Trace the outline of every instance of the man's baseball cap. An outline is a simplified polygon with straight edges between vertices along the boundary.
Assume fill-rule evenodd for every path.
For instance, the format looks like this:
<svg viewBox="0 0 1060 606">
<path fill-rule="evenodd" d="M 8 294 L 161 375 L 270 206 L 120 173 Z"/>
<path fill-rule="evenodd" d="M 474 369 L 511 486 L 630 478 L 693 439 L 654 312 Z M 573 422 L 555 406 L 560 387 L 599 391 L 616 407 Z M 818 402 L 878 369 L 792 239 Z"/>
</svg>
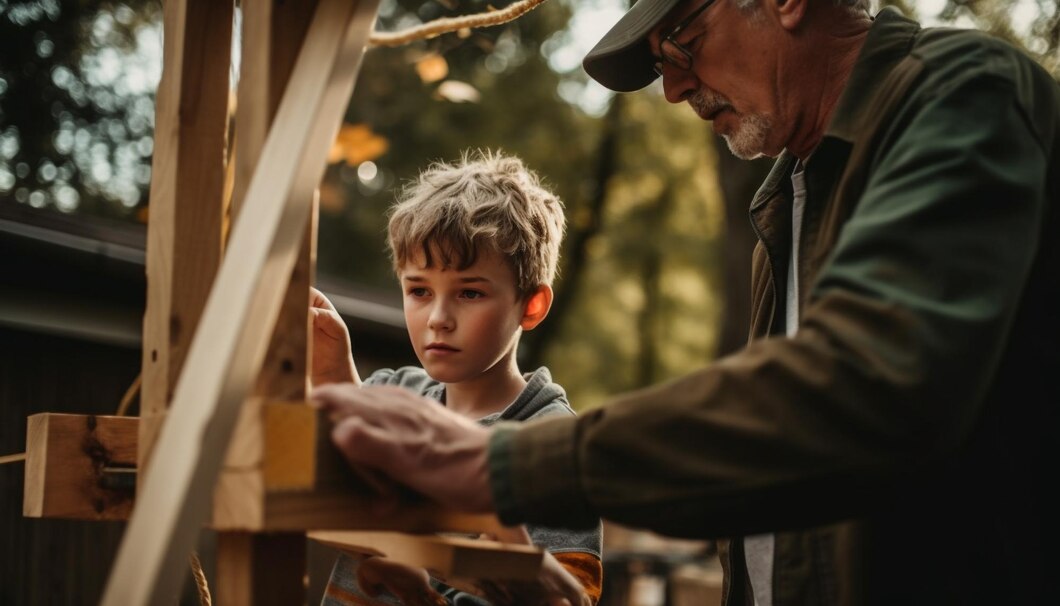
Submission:
<svg viewBox="0 0 1060 606">
<path fill-rule="evenodd" d="M 648 85 L 658 77 L 653 67 L 657 60 L 652 54 L 647 39 L 648 34 L 681 0 L 638 0 L 593 48 L 583 60 L 583 67 L 590 77 L 609 89 L 620 92 L 628 92 L 638 90 Z"/>
</svg>

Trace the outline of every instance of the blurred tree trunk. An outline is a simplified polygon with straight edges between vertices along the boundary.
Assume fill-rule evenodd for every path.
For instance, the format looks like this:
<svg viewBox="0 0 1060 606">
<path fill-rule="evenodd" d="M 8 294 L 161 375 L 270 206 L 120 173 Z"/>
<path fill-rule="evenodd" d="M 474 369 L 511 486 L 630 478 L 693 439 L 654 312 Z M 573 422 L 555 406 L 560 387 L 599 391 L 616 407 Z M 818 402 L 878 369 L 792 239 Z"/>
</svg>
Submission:
<svg viewBox="0 0 1060 606">
<path fill-rule="evenodd" d="M 725 219 L 725 240 L 723 250 L 723 266 L 724 294 L 717 353 L 719 357 L 737 350 L 746 343 L 750 320 L 751 283 L 750 279 L 751 257 L 756 241 L 748 216 L 748 211 L 752 198 L 773 164 L 770 159 L 746 161 L 733 157 L 722 137 L 712 134 L 712 139 L 718 158 L 717 170 L 724 199 Z"/>
<path fill-rule="evenodd" d="M 567 242 L 561 274 L 548 320 L 526 335 L 520 357 L 522 364 L 529 368 L 534 368 L 543 362 L 543 355 L 549 343 L 558 333 L 564 318 L 574 302 L 577 289 L 585 270 L 589 243 L 601 231 L 608 192 L 608 183 L 615 172 L 618 161 L 618 149 L 619 133 L 622 121 L 623 95 L 615 95 L 604 119 L 600 143 L 596 156 L 597 160 L 591 193 L 584 209 L 568 209 L 568 216 L 573 217 L 568 226 Z"/>
<path fill-rule="evenodd" d="M 667 221 L 672 211 L 676 199 L 668 185 L 660 195 L 656 203 L 646 210 L 644 221 L 644 233 L 648 241 L 641 268 L 641 278 L 644 294 L 644 304 L 637 318 L 637 327 L 640 344 L 636 383 L 637 387 L 650 385 L 656 381 L 658 362 L 659 317 L 663 313 L 662 276 L 664 268 L 663 257 L 663 250 L 667 240 L 665 234 Z"/>
</svg>

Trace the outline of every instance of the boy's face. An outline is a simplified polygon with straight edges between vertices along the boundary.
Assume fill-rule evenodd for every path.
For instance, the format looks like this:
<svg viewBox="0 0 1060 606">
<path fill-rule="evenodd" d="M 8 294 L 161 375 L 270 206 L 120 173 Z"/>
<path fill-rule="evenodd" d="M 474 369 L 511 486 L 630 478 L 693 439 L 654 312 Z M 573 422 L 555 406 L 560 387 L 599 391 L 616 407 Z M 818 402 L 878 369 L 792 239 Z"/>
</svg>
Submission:
<svg viewBox="0 0 1060 606">
<path fill-rule="evenodd" d="M 517 293 L 514 272 L 499 254 L 491 251 L 480 253 L 475 263 L 464 270 L 425 268 L 423 253 L 410 258 L 399 272 L 403 295 L 405 317 L 409 334 L 418 359 L 431 377 L 443 383 L 454 383 L 474 379 L 496 368 L 503 370 L 501 362 L 512 357 L 520 335 L 526 306 Z"/>
</svg>

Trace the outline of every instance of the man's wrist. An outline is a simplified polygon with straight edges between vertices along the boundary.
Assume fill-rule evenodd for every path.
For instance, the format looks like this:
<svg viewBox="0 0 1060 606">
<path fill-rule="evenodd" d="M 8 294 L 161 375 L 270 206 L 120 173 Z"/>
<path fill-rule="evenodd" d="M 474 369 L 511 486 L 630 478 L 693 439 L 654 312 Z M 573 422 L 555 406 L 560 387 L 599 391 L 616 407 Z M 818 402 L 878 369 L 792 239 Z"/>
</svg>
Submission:
<svg viewBox="0 0 1060 606">
<path fill-rule="evenodd" d="M 517 427 L 514 423 L 503 422 L 494 425 L 489 441 L 487 451 L 487 467 L 489 475 L 489 485 L 493 503 L 493 507 L 502 523 L 509 525 L 515 525 L 521 523 L 512 477 L 512 443 Z"/>
<path fill-rule="evenodd" d="M 516 424 L 510 422 L 496 425 L 489 446 L 489 463 L 491 491 L 499 520 L 508 525 L 527 523 L 575 528 L 588 527 L 597 523 L 598 514 L 587 501 L 580 479 L 577 455 L 578 417 L 554 417 L 534 422 Z"/>
</svg>

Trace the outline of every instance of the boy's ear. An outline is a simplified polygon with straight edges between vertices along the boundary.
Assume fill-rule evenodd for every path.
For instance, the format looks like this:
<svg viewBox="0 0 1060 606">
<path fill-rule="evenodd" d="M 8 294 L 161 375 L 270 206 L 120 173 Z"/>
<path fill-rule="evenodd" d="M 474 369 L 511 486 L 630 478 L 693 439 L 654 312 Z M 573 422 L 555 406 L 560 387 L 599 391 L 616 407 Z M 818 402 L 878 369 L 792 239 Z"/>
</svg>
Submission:
<svg viewBox="0 0 1060 606">
<path fill-rule="evenodd" d="M 520 323 L 523 330 L 531 330 L 537 326 L 547 315 L 550 309 L 553 299 L 553 292 L 551 287 L 547 285 L 540 285 L 526 300 L 523 317 Z"/>
</svg>

